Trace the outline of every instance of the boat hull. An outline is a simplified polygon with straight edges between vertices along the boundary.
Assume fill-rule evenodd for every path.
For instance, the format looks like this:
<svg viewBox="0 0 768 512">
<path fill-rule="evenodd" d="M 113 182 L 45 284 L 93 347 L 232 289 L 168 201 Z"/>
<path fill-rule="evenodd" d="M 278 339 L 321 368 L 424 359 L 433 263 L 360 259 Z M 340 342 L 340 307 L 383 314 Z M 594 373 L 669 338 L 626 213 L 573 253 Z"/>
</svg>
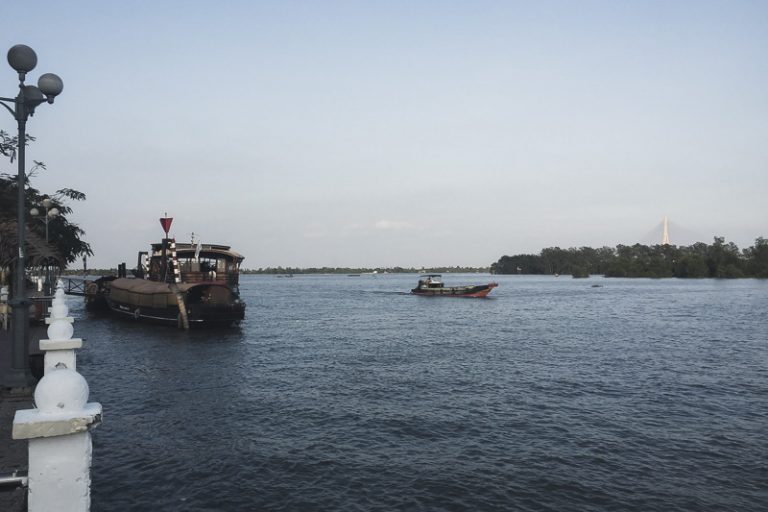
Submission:
<svg viewBox="0 0 768 512">
<path fill-rule="evenodd" d="M 412 295 L 435 297 L 453 297 L 476 298 L 484 298 L 499 284 L 495 283 L 489 283 L 484 285 L 469 286 L 449 287 L 422 288 L 418 287 L 411 290 Z"/>
<path fill-rule="evenodd" d="M 110 282 L 104 298 L 110 310 L 118 315 L 136 320 L 171 325 L 181 327 L 225 326 L 239 323 L 244 318 L 245 304 L 239 299 L 239 295 L 226 284 L 205 282 L 199 283 L 174 285 L 137 279 L 120 278 Z"/>
</svg>

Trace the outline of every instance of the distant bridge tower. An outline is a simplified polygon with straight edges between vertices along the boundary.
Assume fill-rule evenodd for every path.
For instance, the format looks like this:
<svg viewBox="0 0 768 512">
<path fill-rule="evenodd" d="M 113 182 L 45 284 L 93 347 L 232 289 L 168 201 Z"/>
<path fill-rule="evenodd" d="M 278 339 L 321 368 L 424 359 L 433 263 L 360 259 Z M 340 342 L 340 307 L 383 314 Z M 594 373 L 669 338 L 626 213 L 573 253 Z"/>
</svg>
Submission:
<svg viewBox="0 0 768 512">
<path fill-rule="evenodd" d="M 665 216 L 663 220 L 663 229 L 662 240 L 661 244 L 664 245 L 670 245 L 670 243 L 668 221 L 667 217 Z"/>
</svg>

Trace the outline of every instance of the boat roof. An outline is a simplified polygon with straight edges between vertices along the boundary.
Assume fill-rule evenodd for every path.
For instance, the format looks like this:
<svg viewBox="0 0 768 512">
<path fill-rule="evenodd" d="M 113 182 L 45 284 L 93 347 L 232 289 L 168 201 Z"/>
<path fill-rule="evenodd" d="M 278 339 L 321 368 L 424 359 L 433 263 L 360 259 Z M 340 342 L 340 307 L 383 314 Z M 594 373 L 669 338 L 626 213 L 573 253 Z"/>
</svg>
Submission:
<svg viewBox="0 0 768 512">
<path fill-rule="evenodd" d="M 223 257 L 232 259 L 238 261 L 238 262 L 243 260 L 244 256 L 230 249 L 230 246 L 213 244 L 201 244 L 200 257 Z M 197 244 L 185 243 L 176 243 L 176 251 L 178 256 L 186 256 L 191 253 L 194 254 L 197 249 Z M 162 250 L 162 243 L 153 243 L 152 248 L 153 252 L 158 252 Z"/>
<path fill-rule="evenodd" d="M 419 277 L 438 277 L 438 278 L 442 277 L 441 274 L 424 274 Z"/>
</svg>

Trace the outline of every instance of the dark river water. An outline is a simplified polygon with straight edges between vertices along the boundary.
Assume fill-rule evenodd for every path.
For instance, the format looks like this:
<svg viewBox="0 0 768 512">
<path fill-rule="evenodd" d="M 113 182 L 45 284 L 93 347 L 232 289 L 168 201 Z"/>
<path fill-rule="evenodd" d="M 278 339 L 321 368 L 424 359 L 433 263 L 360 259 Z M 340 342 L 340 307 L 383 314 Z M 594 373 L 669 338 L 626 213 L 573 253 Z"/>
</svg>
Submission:
<svg viewBox="0 0 768 512">
<path fill-rule="evenodd" d="M 416 284 L 416 275 L 244 277 L 240 288 L 249 308 L 240 329 L 190 332 L 90 316 L 75 296 L 68 299 L 75 322 L 75 336 L 87 338 L 77 366 L 91 386 L 91 399 L 104 405 L 104 424 L 94 431 L 93 509 L 105 511 L 204 510 L 356 511 L 425 510 L 470 511 L 518 510 L 585 511 L 768 511 L 768 280 L 663 280 L 509 276 L 493 276 L 501 285 L 486 299 L 424 298 L 405 293 Z M 447 285 L 489 282 L 489 275 L 448 275 Z"/>
</svg>

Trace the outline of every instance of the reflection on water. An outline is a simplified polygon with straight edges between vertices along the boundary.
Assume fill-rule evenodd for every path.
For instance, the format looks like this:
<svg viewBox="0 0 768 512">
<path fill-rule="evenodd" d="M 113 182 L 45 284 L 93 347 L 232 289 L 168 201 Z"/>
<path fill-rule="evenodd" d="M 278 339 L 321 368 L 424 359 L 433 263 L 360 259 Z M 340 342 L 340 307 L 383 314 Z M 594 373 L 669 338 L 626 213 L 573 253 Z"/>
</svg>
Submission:
<svg viewBox="0 0 768 512">
<path fill-rule="evenodd" d="M 768 328 L 763 316 L 768 306 L 768 283 L 758 281 L 573 279 L 546 277 L 493 276 L 501 285 L 486 300 L 415 297 L 407 294 L 418 276 L 296 276 L 292 279 L 245 275 L 240 291 L 249 307 L 240 329 L 182 332 L 175 329 L 90 317 L 72 297 L 76 336 L 87 338 L 77 365 L 91 385 L 91 399 L 104 405 L 104 424 L 94 432 L 93 504 L 101 510 L 700 510 L 763 510 L 765 503 L 768 403 Z M 487 282 L 489 276 L 445 275 L 447 285 Z"/>
</svg>

